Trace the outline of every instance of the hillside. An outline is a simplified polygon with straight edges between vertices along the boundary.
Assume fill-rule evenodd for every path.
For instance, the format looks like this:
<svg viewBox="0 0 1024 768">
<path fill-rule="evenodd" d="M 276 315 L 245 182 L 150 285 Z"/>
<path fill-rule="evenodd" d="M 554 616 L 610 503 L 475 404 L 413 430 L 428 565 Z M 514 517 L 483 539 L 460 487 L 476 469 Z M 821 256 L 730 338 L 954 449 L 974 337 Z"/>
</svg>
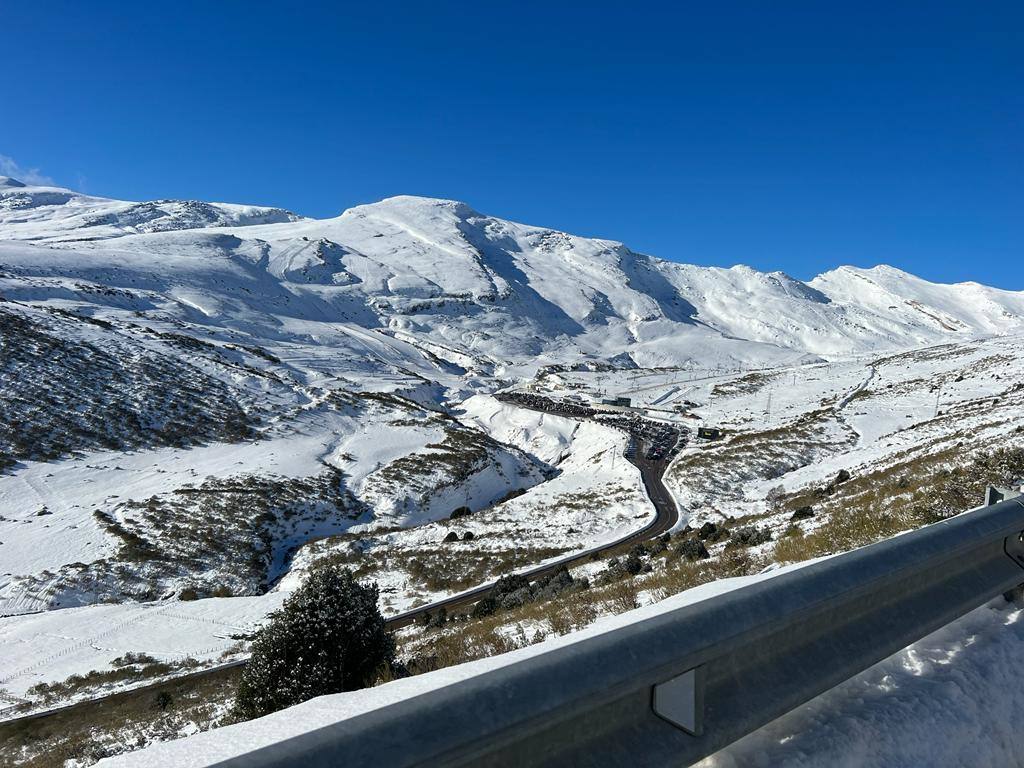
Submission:
<svg viewBox="0 0 1024 768">
<path fill-rule="evenodd" d="M 620 539 L 651 521 L 654 512 L 636 466 L 622 458 L 630 439 L 612 422 L 528 410 L 491 396 L 509 389 L 543 395 L 555 403 L 622 395 L 689 439 L 664 474 L 686 525 L 742 523 L 768 531 L 733 572 L 731 538 L 709 543 L 708 578 L 748 574 L 768 565 L 836 551 L 921 523 L 903 502 L 917 500 L 954 464 L 957 452 L 1003 442 L 1024 427 L 1017 348 L 1024 333 L 1024 295 L 971 283 L 941 286 L 889 267 L 840 267 L 806 282 L 745 267 L 709 268 L 658 259 L 610 242 L 492 218 L 456 201 L 397 196 L 319 221 L 274 208 L 190 201 L 125 202 L 2 178 L 0 186 L 0 595 L 0 698 L 21 709 L 39 709 L 138 684 L 159 672 L 122 668 L 126 653 L 159 659 L 161 676 L 244 656 L 250 635 L 314 567 L 345 566 L 380 584 L 383 613 L 396 615 L 521 569 Z M 684 587 L 664 575 L 672 562 L 663 547 L 627 578 L 620 564 L 598 558 L 574 569 L 574 577 L 596 586 L 583 613 L 566 623 L 545 616 L 495 618 L 474 658 L 588 625 L 596 617 L 655 602 Z M 420 655 L 460 630 L 403 629 L 403 649 Z M 726 429 L 726 439 L 711 445 L 689 440 L 702 424 Z M 855 515 L 862 528 L 835 539 L 834 523 Z M 882 489 L 896 500 L 876 525 Z M 814 512 L 794 529 L 791 515 L 807 506 Z M 843 470 L 854 479 L 838 488 L 829 481 Z"/>
</svg>

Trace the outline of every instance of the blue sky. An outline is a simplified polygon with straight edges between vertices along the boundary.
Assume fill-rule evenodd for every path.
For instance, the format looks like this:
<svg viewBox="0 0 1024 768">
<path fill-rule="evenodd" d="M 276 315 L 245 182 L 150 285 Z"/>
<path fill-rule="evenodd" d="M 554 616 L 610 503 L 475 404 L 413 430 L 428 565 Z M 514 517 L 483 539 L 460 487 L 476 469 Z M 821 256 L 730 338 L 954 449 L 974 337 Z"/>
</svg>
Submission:
<svg viewBox="0 0 1024 768">
<path fill-rule="evenodd" d="M 487 213 L 582 234 L 620 239 L 637 250 L 692 263 L 781 269 L 803 279 L 837 265 L 889 263 L 938 281 L 973 280 L 1024 290 L 1024 79 L 1024 3 L 992 2 L 455 3 L 5 3 L 0 12 L 5 41 L 0 93 L 0 156 L 89 193 L 132 199 L 175 197 L 273 204 L 318 217 L 398 193 L 458 198 Z"/>
</svg>

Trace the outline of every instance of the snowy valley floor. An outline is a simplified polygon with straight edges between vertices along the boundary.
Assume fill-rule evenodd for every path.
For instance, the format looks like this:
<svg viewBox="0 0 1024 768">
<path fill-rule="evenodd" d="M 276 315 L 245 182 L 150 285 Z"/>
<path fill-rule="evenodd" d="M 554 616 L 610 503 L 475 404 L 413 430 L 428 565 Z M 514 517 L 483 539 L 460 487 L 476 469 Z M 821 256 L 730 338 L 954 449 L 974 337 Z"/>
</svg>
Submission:
<svg viewBox="0 0 1024 768">
<path fill-rule="evenodd" d="M 6 555 L 0 598 L 11 615 L 0 619 L 0 686 L 12 705 L 26 698 L 37 709 L 101 695 L 203 665 L 245 657 L 246 640 L 313 567 L 341 564 L 382 585 L 381 610 L 390 615 L 535 563 L 619 537 L 645 524 L 653 514 L 634 467 L 622 459 L 626 435 L 596 424 L 514 408 L 485 395 L 470 395 L 444 416 L 403 397 L 416 383 L 399 377 L 371 397 L 307 388 L 280 397 L 290 403 L 261 439 L 238 444 L 93 453 L 25 466 L 0 480 L 0 535 Z M 353 696 L 389 695 L 508 660 L 633 617 L 700 596 L 705 583 L 730 577 L 751 578 L 763 570 L 868 544 L 977 504 L 984 485 L 1024 466 L 970 464 L 981 448 L 1009 447 L 1024 428 L 1024 370 L 1014 337 L 753 371 L 615 370 L 544 372 L 527 387 L 553 398 L 623 392 L 654 417 L 693 429 L 706 424 L 726 430 L 721 441 L 692 441 L 671 465 L 665 479 L 685 514 L 671 541 L 573 568 L 574 586 L 551 599 L 512 605 L 485 619 L 403 630 L 399 637 L 404 656 L 430 672 Z M 984 706 L 1012 693 L 987 691 L 986 664 L 1006 675 L 1022 638 L 1019 609 L 993 605 L 979 610 L 715 757 L 709 766 L 958 764 L 899 762 L 919 711 L 941 719 L 970 710 L 972 721 L 947 730 L 972 740 Z M 166 529 L 144 525 L 149 503 L 180 515 L 221 513 L 192 501 L 210 493 L 240 509 L 269 476 L 273 493 L 298 493 L 324 468 L 338 470 L 344 495 L 294 507 L 270 526 L 272 546 L 260 551 L 273 583 L 231 596 L 182 599 L 182 590 L 215 589 L 210 573 L 230 573 L 215 549 L 190 572 L 132 559 L 98 573 L 91 564 L 124 555 L 124 528 L 147 541 L 166 542 Z M 89 766 L 95 759 L 210 728 L 228 709 L 231 687 L 225 684 L 178 696 L 166 713 L 149 711 L 135 724 L 115 721 L 73 744 L 59 741 L 19 753 L 32 766 L 62 765 L 61 754 Z M 995 766 L 1014 745 L 1010 730 L 992 746 L 974 751 Z M 169 666 L 118 676 L 132 652 Z M 129 591 L 142 577 L 157 600 Z M 93 672 L 95 685 L 61 686 Z M 111 509 L 119 529 L 93 511 Z M 449 513 L 465 505 L 471 513 L 450 520 Z M 715 527 L 706 537 L 692 530 L 705 523 Z M 205 737 L 211 743 L 241 724 Z M 709 559 L 694 559 L 699 540 Z M 1 749 L 10 758 L 17 739 Z"/>
</svg>

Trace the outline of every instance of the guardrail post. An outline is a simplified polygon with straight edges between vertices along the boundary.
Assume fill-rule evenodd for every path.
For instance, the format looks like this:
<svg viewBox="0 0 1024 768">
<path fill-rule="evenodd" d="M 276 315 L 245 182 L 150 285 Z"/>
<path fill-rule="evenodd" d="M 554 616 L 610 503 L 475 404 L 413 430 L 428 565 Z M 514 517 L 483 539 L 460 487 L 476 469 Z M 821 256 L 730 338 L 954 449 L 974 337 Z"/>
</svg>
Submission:
<svg viewBox="0 0 1024 768">
<path fill-rule="evenodd" d="M 989 485 L 986 488 L 984 506 L 991 506 L 1000 502 L 1022 496 L 1022 491 L 1016 488 L 1008 488 L 999 486 Z"/>
<path fill-rule="evenodd" d="M 1024 530 L 1019 533 L 1004 539 L 1004 550 L 1008 556 L 1024 569 Z M 1006 601 L 1020 605 L 1024 605 L 1024 584 L 1020 584 L 1003 593 L 1003 596 Z"/>
</svg>

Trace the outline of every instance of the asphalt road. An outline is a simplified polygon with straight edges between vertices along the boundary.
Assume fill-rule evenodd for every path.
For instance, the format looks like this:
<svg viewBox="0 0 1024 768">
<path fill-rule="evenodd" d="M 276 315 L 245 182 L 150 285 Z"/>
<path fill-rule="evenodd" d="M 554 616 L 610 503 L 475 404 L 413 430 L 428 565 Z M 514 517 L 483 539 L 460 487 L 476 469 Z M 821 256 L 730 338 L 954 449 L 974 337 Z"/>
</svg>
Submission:
<svg viewBox="0 0 1024 768">
<path fill-rule="evenodd" d="M 624 546 L 656 537 L 671 529 L 679 520 L 678 510 L 670 493 L 664 485 L 662 478 L 668 462 L 664 460 L 653 461 L 642 458 L 643 450 L 638 450 L 636 458 L 631 460 L 640 470 L 645 489 L 656 511 L 655 519 L 642 528 L 622 538 L 578 552 L 548 564 L 524 571 L 518 572 L 532 581 L 551 575 L 562 567 L 571 567 L 590 560 L 595 554 L 599 556 Z M 490 582 L 458 595 L 400 614 L 388 620 L 387 624 L 390 629 L 397 629 L 413 623 L 425 614 L 444 608 L 448 611 L 469 607 L 484 597 L 493 589 L 495 582 Z"/>
<path fill-rule="evenodd" d="M 563 567 L 572 567 L 590 560 L 595 554 L 599 556 L 631 544 L 652 539 L 671 529 L 679 521 L 679 513 L 672 496 L 661 480 L 669 462 L 664 459 L 655 461 L 644 458 L 646 445 L 639 443 L 636 456 L 628 460 L 639 468 L 643 484 L 656 512 L 655 519 L 642 528 L 619 539 L 578 552 L 550 563 L 519 573 L 532 581 L 551 575 Z M 83 707 L 134 695 L 145 691 L 156 690 L 184 679 L 219 674 L 229 669 L 244 665 L 244 660 L 220 665 L 144 686 L 0 722 L 0 734 L 6 727 L 27 721 L 43 718 L 78 707 Z M 392 630 L 408 626 L 424 615 L 445 608 L 448 612 L 470 607 L 484 597 L 494 588 L 495 582 L 490 582 L 473 589 L 392 617 L 386 621 L 386 626 Z"/>
</svg>

